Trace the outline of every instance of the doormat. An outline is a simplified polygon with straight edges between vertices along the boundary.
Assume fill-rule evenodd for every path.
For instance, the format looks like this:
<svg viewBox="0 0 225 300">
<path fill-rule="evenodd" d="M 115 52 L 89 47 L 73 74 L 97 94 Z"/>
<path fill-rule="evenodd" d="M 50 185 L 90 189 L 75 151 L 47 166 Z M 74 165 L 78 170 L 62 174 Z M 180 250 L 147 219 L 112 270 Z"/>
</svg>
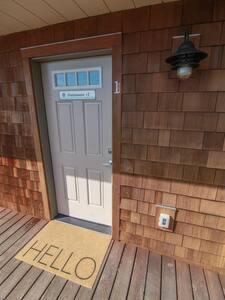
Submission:
<svg viewBox="0 0 225 300">
<path fill-rule="evenodd" d="M 111 236 L 76 226 L 53 220 L 48 223 L 16 256 L 16 259 L 23 261 L 29 264 L 74 282 L 85 287 L 92 288 L 108 248 L 111 240 Z"/>
</svg>

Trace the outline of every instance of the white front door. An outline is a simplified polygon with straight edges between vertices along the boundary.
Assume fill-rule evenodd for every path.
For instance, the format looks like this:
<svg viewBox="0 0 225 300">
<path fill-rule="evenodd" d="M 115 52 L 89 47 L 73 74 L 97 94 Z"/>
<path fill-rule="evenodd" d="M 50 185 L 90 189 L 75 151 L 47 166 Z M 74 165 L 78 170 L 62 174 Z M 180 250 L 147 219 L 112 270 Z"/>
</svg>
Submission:
<svg viewBox="0 0 225 300">
<path fill-rule="evenodd" d="M 42 77 L 50 143 L 57 200 L 58 212 L 62 214 L 102 224 L 112 225 L 112 191 L 111 176 L 112 170 L 111 166 L 112 158 L 112 60 L 110 55 L 87 58 L 84 58 L 45 63 L 42 64 Z"/>
</svg>

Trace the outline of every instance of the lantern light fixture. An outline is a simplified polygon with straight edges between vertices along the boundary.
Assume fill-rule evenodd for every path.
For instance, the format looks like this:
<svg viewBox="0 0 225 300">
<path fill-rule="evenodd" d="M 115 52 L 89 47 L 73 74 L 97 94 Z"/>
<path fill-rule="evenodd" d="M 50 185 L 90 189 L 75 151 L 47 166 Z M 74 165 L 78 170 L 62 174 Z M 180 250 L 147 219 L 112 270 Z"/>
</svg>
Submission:
<svg viewBox="0 0 225 300">
<path fill-rule="evenodd" d="M 205 59 L 208 55 L 207 53 L 200 50 L 195 47 L 193 43 L 189 38 L 189 33 L 185 32 L 184 36 L 184 40 L 178 48 L 174 54 L 166 59 L 166 63 L 170 64 L 172 66 L 172 70 L 176 70 L 178 78 L 182 79 L 186 79 L 190 77 L 193 69 L 198 67 L 201 60 Z"/>
</svg>

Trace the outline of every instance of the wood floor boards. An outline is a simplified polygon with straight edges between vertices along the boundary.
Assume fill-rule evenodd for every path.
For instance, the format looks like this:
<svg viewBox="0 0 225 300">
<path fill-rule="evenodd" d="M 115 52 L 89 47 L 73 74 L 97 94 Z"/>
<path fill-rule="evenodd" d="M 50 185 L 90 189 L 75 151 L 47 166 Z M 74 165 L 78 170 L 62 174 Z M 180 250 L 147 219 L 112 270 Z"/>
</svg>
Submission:
<svg viewBox="0 0 225 300">
<path fill-rule="evenodd" d="M 176 268 L 174 259 L 171 259 L 173 258 L 163 256 L 162 259 L 162 286 L 161 291 L 162 289 L 161 295 L 161 299 L 164 300 L 173 300 L 177 298 L 176 285 Z"/>
<path fill-rule="evenodd" d="M 56 300 L 74 300 L 74 299 L 77 294 L 79 290 L 80 286 L 72 282 L 67 281 L 67 282 L 62 291 L 58 299 Z"/>
<path fill-rule="evenodd" d="M 45 272 L 43 271 L 39 278 L 36 281 L 30 288 L 26 295 L 24 296 L 23 300 L 36 300 L 40 299 L 50 284 L 54 277 L 55 276 L 51 273 Z"/>
<path fill-rule="evenodd" d="M 184 300 L 193 300 L 193 295 L 191 282 L 189 265 L 185 263 L 181 262 L 176 262 L 176 267 L 177 275 L 176 273 L 177 283 L 177 288 L 178 298 L 182 298 Z"/>
<path fill-rule="evenodd" d="M 8 278 L 1 284 L 0 291 L 1 289 L 0 298 L 1 300 L 5 300 L 6 298 L 16 286 L 24 276 L 29 270 L 31 267 L 31 266 L 25 263 L 21 263 L 15 270 L 14 272 L 10 274 Z"/>
<path fill-rule="evenodd" d="M 117 241 L 115 241 L 111 251 L 108 257 L 106 266 L 105 266 L 104 270 L 100 279 L 94 295 L 93 298 L 95 300 L 104 299 L 108 299 L 110 295 L 114 282 L 118 269 L 122 254 L 124 248 L 124 244 Z"/>
<path fill-rule="evenodd" d="M 0 235 L 0 245 L 2 245 L 1 249 L 0 250 L 0 255 L 7 249 L 17 240 L 24 234 L 24 230 L 25 230 L 32 227 L 33 223 L 35 220 L 30 216 L 25 216 L 12 226 L 6 231 Z M 4 243 L 4 247 L 3 245 Z"/>
<path fill-rule="evenodd" d="M 202 269 L 195 266 L 190 266 L 191 276 L 192 285 L 193 295 L 195 300 L 200 300 L 202 299 L 209 300 L 209 297 L 208 290 L 205 278 L 204 272 Z"/>
<path fill-rule="evenodd" d="M 221 275 L 219 276 L 220 280 L 223 290 L 223 291 L 225 295 L 225 276 L 223 275 Z"/>
<path fill-rule="evenodd" d="M 18 266 L 21 262 L 17 260 L 14 258 L 13 258 L 6 264 L 0 269 L 0 287 L 1 285 L 7 278 Z"/>
<path fill-rule="evenodd" d="M 46 224 L 46 221 L 40 220 L 14 213 L 8 210 L 0 208 L 0 300 L 84 300 L 126 300 L 150 300 L 170 299 L 175 300 L 220 300 L 225 299 L 225 277 L 210 271 L 175 260 L 169 257 L 162 256 L 134 246 L 116 241 L 111 243 L 108 253 L 105 258 L 93 289 L 87 289 L 57 276 L 19 261 L 14 258 L 15 254 Z"/>
<path fill-rule="evenodd" d="M 147 300 L 151 299 L 158 300 L 160 299 L 161 291 L 161 255 L 153 253 L 150 253 L 149 256 L 148 268 L 146 278 L 145 297 L 144 299 Z"/>
<path fill-rule="evenodd" d="M 217 300 L 224 299 L 223 289 L 222 288 L 219 278 L 218 274 L 215 273 L 207 270 L 205 272 L 205 276 L 208 288 L 209 294 L 210 299 Z"/>
<path fill-rule="evenodd" d="M 0 226 L 4 224 L 9 220 L 13 218 L 13 217 L 17 215 L 15 212 L 10 212 L 10 213 L 0 219 Z"/>
<path fill-rule="evenodd" d="M 4 209 L 0 211 L 0 219 L 1 219 L 12 211 L 8 210 L 10 209 Z"/>
<path fill-rule="evenodd" d="M 25 275 L 10 293 L 8 297 L 6 298 L 9 300 L 16 300 L 14 299 L 21 300 L 25 296 L 27 292 L 34 283 L 38 278 L 42 272 L 42 270 L 34 267 L 31 267 L 27 273 Z"/>
<path fill-rule="evenodd" d="M 138 247 L 137 252 L 134 267 L 131 279 L 128 295 L 128 299 L 131 300 L 143 299 L 144 297 L 145 286 L 146 276 L 148 264 L 148 255 L 149 253 L 147 249 L 143 249 L 139 248 Z"/>
<path fill-rule="evenodd" d="M 58 297 L 64 288 L 66 283 L 66 280 L 60 277 L 56 276 L 55 276 L 48 287 L 47 288 L 44 293 L 42 297 L 41 296 L 41 300 L 58 299 Z"/>
<path fill-rule="evenodd" d="M 135 259 L 136 251 L 136 247 L 132 245 L 126 245 L 123 253 L 121 261 L 114 284 L 110 299 L 113 300 L 122 299 L 126 299 L 126 297 L 128 293 L 131 275 L 132 275 L 133 267 Z"/>
</svg>

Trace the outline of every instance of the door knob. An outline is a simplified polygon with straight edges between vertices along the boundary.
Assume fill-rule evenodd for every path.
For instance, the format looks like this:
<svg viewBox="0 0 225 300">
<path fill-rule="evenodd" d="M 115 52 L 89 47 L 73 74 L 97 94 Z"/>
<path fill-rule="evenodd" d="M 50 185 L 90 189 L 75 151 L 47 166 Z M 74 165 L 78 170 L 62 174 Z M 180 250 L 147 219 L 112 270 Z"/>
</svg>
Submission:
<svg viewBox="0 0 225 300">
<path fill-rule="evenodd" d="M 103 166 L 107 167 L 111 167 L 112 165 L 112 160 L 108 160 L 110 161 L 103 163 Z"/>
</svg>

